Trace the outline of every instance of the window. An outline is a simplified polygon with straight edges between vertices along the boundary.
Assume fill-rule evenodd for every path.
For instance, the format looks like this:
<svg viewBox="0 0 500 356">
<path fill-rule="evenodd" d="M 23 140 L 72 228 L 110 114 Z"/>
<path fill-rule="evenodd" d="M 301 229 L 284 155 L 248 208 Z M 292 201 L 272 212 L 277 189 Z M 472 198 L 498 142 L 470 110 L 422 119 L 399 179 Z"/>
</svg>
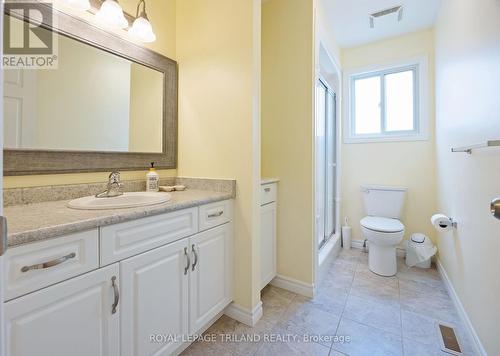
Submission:
<svg viewBox="0 0 500 356">
<path fill-rule="evenodd" d="M 417 63 L 398 66 L 360 73 L 351 73 L 348 77 L 350 107 L 346 129 L 345 142 L 349 143 L 358 142 L 365 142 L 426 139 L 426 122 L 424 122 L 422 113 L 424 112 L 421 98 L 423 77 L 425 65 L 421 62 Z"/>
</svg>

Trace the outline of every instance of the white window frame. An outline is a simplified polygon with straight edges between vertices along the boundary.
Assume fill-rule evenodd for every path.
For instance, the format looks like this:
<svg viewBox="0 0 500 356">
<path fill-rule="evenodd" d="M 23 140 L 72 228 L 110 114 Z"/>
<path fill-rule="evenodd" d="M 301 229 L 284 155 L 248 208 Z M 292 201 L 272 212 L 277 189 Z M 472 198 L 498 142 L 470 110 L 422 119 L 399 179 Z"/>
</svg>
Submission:
<svg viewBox="0 0 500 356">
<path fill-rule="evenodd" d="M 368 67 L 347 71 L 344 76 L 344 92 L 346 96 L 345 101 L 344 128 L 344 143 L 390 142 L 399 141 L 413 141 L 428 140 L 429 136 L 428 87 L 428 62 L 426 57 L 418 57 L 418 58 L 381 65 Z M 415 103 L 414 110 L 414 130 L 410 131 L 383 132 L 375 134 L 355 134 L 355 117 L 354 106 L 355 102 L 354 93 L 354 80 L 361 79 L 379 75 L 389 74 L 401 72 L 414 69 L 414 84 L 416 87 L 414 94 Z M 382 107 L 381 121 L 382 119 L 382 130 L 385 126 L 385 113 Z M 385 97 L 384 91 L 381 93 L 383 101 Z"/>
</svg>

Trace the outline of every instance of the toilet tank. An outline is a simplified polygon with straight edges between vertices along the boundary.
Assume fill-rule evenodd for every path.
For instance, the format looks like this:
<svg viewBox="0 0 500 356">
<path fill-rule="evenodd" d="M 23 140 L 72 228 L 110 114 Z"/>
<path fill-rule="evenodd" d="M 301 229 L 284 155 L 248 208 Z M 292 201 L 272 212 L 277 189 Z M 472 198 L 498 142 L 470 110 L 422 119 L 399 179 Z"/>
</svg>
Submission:
<svg viewBox="0 0 500 356">
<path fill-rule="evenodd" d="M 400 219 L 404 205 L 406 192 L 407 188 L 402 187 L 384 186 L 363 186 L 362 188 L 365 213 L 369 216 L 375 216 Z"/>
</svg>

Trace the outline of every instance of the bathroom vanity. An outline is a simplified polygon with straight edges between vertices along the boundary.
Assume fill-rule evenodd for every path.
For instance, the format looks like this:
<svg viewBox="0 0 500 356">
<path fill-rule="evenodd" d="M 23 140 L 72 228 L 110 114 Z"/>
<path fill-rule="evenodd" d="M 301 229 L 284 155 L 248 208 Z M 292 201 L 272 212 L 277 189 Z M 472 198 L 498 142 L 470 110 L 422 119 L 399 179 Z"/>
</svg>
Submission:
<svg viewBox="0 0 500 356">
<path fill-rule="evenodd" d="M 184 192 L 173 192 L 171 202 L 148 207 L 127 209 L 92 211 L 73 210 L 66 207 L 66 201 L 47 202 L 6 208 L 11 230 L 6 258 L 5 281 L 5 307 L 7 334 L 7 354 L 14 356 L 41 355 L 62 356 L 117 355 L 169 355 L 180 351 L 193 341 L 193 336 L 203 331 L 215 321 L 232 300 L 232 266 L 233 262 L 232 193 L 197 190 L 188 190 Z"/>
</svg>

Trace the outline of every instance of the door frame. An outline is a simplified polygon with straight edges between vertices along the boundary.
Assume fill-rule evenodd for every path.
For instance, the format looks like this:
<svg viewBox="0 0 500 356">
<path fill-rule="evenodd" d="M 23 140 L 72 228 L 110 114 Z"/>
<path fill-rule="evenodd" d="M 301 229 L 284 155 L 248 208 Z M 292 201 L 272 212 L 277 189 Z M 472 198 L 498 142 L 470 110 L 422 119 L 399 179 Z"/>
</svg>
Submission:
<svg viewBox="0 0 500 356">
<path fill-rule="evenodd" d="M 5 259 L 4 256 L 0 256 L 0 356 L 6 356 L 6 350 L 5 348 L 6 344 L 5 316 L 4 312 L 4 287 L 5 283 L 4 272 L 4 263 Z M 3 215 L 3 135 L 3 122 L 4 118 L 3 101 L 3 70 L 0 70 L 0 92 L 0 144 L 2 148 L 0 154 L 0 215 Z M 0 58 L 3 58 L 3 33 L 4 31 L 3 16 L 0 16 Z M 4 14 L 3 6 L 3 0 L 0 4 L 0 13 Z"/>
</svg>

